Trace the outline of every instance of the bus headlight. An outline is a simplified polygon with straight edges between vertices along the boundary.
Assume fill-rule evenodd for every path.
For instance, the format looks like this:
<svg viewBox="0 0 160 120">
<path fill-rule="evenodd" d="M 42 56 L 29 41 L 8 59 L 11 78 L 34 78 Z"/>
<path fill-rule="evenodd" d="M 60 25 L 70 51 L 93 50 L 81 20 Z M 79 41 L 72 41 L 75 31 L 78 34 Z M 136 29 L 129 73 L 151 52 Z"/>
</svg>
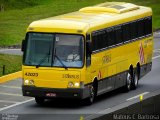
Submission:
<svg viewBox="0 0 160 120">
<path fill-rule="evenodd" d="M 74 85 L 75 87 L 79 87 L 80 85 L 80 83 L 79 82 L 75 82 Z"/>
<path fill-rule="evenodd" d="M 24 80 L 24 84 L 27 85 L 34 85 L 34 80 Z"/>
<path fill-rule="evenodd" d="M 68 85 L 69 88 L 75 87 L 74 86 L 73 82 L 69 82 Z"/>
<path fill-rule="evenodd" d="M 27 86 L 29 84 L 29 80 L 25 80 L 24 82 Z"/>
<path fill-rule="evenodd" d="M 80 82 L 68 82 L 68 88 L 80 88 L 81 85 Z"/>
<path fill-rule="evenodd" d="M 34 85 L 34 81 L 33 80 L 29 80 L 29 84 L 32 85 Z"/>
</svg>

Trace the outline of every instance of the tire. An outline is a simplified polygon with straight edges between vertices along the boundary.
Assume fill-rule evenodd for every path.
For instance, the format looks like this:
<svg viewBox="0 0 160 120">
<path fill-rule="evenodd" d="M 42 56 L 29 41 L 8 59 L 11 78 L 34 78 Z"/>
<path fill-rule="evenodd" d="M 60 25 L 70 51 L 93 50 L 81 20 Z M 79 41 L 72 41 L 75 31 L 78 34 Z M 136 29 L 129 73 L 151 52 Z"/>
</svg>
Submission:
<svg viewBox="0 0 160 120">
<path fill-rule="evenodd" d="M 129 92 L 131 88 L 131 84 L 133 77 L 133 76 L 129 70 L 127 73 L 126 79 L 126 83 L 123 89 L 125 93 L 126 92 Z"/>
<path fill-rule="evenodd" d="M 135 90 L 138 86 L 139 77 L 137 69 L 134 74 L 134 79 L 132 80 L 131 89 Z"/>
<path fill-rule="evenodd" d="M 93 104 L 96 94 L 95 89 L 93 85 L 91 85 L 90 90 L 90 95 L 86 100 L 86 104 L 89 105 Z"/>
<path fill-rule="evenodd" d="M 45 101 L 45 99 L 40 97 L 35 97 L 35 99 L 36 103 L 40 105 L 44 105 Z"/>
</svg>

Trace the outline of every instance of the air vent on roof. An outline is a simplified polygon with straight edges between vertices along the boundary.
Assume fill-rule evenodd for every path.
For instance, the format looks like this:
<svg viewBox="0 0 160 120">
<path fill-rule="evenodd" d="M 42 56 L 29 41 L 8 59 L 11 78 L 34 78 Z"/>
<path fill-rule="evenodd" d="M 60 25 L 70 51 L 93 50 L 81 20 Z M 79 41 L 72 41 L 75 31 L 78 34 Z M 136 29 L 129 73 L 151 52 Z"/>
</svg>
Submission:
<svg viewBox="0 0 160 120">
<path fill-rule="evenodd" d="M 139 9 L 139 6 L 129 3 L 116 3 L 112 2 L 114 3 L 110 2 L 112 3 L 104 3 L 96 6 L 86 7 L 79 10 L 81 12 L 102 12 L 117 13 L 122 13 L 134 10 Z"/>
<path fill-rule="evenodd" d="M 109 7 L 117 9 L 121 10 L 119 9 L 124 9 L 125 7 L 119 5 L 115 5 L 113 6 L 109 6 Z"/>
</svg>

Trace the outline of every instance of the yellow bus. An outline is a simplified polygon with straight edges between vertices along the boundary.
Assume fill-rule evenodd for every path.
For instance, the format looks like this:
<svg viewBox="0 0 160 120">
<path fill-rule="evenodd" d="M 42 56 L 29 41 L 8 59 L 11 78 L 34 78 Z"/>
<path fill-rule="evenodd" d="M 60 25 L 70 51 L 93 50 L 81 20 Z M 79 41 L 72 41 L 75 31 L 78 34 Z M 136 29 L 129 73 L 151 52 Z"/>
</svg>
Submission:
<svg viewBox="0 0 160 120">
<path fill-rule="evenodd" d="M 152 26 L 152 12 L 151 8 L 140 6 L 134 4 L 121 2 L 108 2 L 97 5 L 83 8 L 78 11 L 45 19 L 32 22 L 29 26 L 27 30 L 26 36 L 22 43 L 22 51 L 24 52 L 23 59 L 22 74 L 23 72 L 23 81 L 22 90 L 24 96 L 28 96 L 35 97 L 35 101 L 39 104 L 43 104 L 46 99 L 62 98 L 85 99 L 88 104 L 92 104 L 96 96 L 113 90 L 118 88 L 122 88 L 127 91 L 137 88 L 139 79 L 151 70 L 152 64 L 153 41 Z"/>
</svg>

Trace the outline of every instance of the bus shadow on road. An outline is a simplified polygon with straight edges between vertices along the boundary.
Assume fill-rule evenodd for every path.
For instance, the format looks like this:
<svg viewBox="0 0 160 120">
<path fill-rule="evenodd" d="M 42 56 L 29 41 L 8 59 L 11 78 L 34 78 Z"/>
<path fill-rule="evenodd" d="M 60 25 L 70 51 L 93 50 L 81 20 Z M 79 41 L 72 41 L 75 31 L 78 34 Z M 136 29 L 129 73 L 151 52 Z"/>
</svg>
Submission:
<svg viewBox="0 0 160 120">
<path fill-rule="evenodd" d="M 93 104 L 91 105 L 87 105 L 86 101 L 85 100 L 69 99 L 61 99 L 57 98 L 53 99 L 47 99 L 43 105 L 38 105 L 37 103 L 36 107 L 40 107 L 51 108 L 68 108 L 66 109 L 71 108 L 71 109 L 75 108 L 78 108 L 89 107 L 93 105 L 93 106 L 100 103 L 106 101 L 104 100 L 110 99 L 115 96 L 119 94 L 123 94 L 123 90 L 119 88 L 120 89 L 117 89 L 113 91 L 106 93 L 96 97 L 96 98 Z"/>
<path fill-rule="evenodd" d="M 43 105 L 40 105 L 36 104 L 36 107 L 40 107 L 51 108 L 68 108 L 66 109 L 70 108 L 72 109 L 75 108 L 79 108 L 83 107 L 83 101 L 78 100 L 74 99 L 63 99 L 57 98 L 55 99 L 47 99 Z"/>
<path fill-rule="evenodd" d="M 61 99 L 57 98 L 53 99 L 47 99 L 43 105 L 34 104 L 36 105 L 33 107 L 38 107 L 53 108 L 59 108 L 74 109 L 88 107 L 92 107 L 93 105 L 93 107 L 100 104 L 105 102 L 105 103 L 109 101 L 107 101 L 108 99 L 111 103 L 110 99 L 115 100 L 118 102 L 120 102 L 117 98 L 117 96 L 123 98 L 124 98 L 123 94 L 130 94 L 138 92 L 142 90 L 144 85 L 143 84 L 139 84 L 138 88 L 135 90 L 131 90 L 130 92 L 126 92 L 121 88 L 119 88 L 115 90 L 111 91 L 101 95 L 97 96 L 93 104 L 91 105 L 87 105 L 85 100 L 69 99 Z"/>
</svg>

